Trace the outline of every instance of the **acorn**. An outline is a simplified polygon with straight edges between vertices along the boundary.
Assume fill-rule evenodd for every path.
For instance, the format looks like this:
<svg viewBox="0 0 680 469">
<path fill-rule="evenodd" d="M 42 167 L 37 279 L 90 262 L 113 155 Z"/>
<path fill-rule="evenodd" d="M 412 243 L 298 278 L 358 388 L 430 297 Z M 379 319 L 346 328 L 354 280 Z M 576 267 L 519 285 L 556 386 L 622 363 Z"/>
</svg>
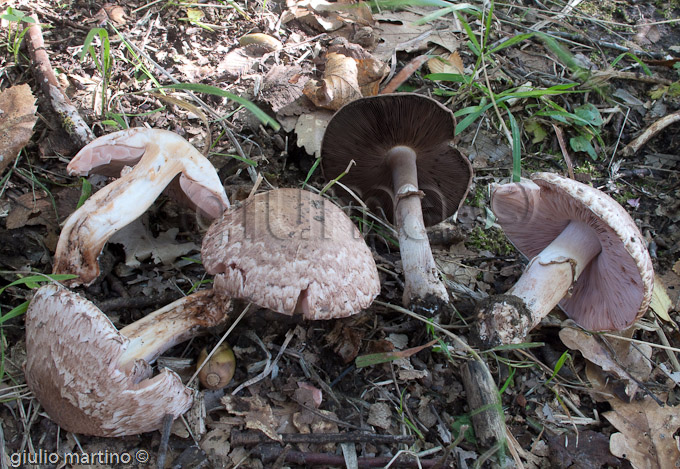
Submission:
<svg viewBox="0 0 680 469">
<path fill-rule="evenodd" d="M 224 343 L 219 346 L 215 352 L 198 374 L 199 382 L 206 388 L 212 390 L 220 389 L 226 386 L 232 380 L 235 370 L 235 357 L 231 348 L 228 344 Z M 208 350 L 204 347 L 200 352 L 196 368 L 200 368 L 208 355 Z"/>
</svg>

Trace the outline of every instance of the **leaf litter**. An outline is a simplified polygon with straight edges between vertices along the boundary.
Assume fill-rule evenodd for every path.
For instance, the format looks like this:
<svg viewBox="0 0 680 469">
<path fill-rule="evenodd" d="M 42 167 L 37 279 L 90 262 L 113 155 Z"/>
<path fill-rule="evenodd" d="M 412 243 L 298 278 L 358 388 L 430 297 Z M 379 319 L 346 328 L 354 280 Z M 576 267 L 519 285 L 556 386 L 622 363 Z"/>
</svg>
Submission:
<svg viewBox="0 0 680 469">
<path fill-rule="evenodd" d="M 98 132 L 107 133 L 119 124 L 158 126 L 196 137 L 212 133 L 214 154 L 235 154 L 242 158 L 212 158 L 238 201 L 253 189 L 249 161 L 257 161 L 266 185 L 296 186 L 303 180 L 320 190 L 325 183 L 313 169 L 330 111 L 359 96 L 377 95 L 399 71 L 418 57 L 424 57 L 406 76 L 399 89 L 434 94 L 454 109 L 460 122 L 481 103 L 497 97 L 485 92 L 486 87 L 523 93 L 569 82 L 575 67 L 589 67 L 597 87 L 554 100 L 549 96 L 507 99 L 508 111 L 523 118 L 524 170 L 567 171 L 555 126 L 572 145 L 568 152 L 576 178 L 605 189 L 633 214 L 651 248 L 660 279 L 653 306 L 671 351 L 626 340 L 596 336 L 567 325 L 555 332 L 560 321 L 548 319 L 532 338 L 545 342 L 538 360 L 511 350 L 500 354 L 494 369 L 502 394 L 507 424 L 525 467 L 560 467 L 619 466 L 625 458 L 636 467 L 672 467 L 677 459 L 677 409 L 672 397 L 680 371 L 667 354 L 676 350 L 679 276 L 677 213 L 678 144 L 671 116 L 669 128 L 654 124 L 678 110 L 677 96 L 671 96 L 676 72 L 653 67 L 651 77 L 644 71 L 645 55 L 619 57 L 607 47 L 620 39 L 587 19 L 595 12 L 579 11 L 579 2 L 570 2 L 569 9 L 542 10 L 532 5 L 510 21 L 513 10 L 496 10 L 491 27 L 491 49 L 531 25 L 560 37 L 551 20 L 537 23 L 539 16 L 569 22 L 582 18 L 583 35 L 572 35 L 566 46 L 573 62 L 533 38 L 485 57 L 484 70 L 475 68 L 486 17 L 473 15 L 477 5 L 461 14 L 437 14 L 428 21 L 420 21 L 438 9 L 418 6 L 394 10 L 333 2 L 288 0 L 287 4 L 227 8 L 198 4 L 190 8 L 133 2 L 123 5 L 105 5 L 101 11 L 74 6 L 67 16 L 47 2 L 38 1 L 41 20 L 58 26 L 48 33 L 48 50 L 75 102 Z M 375 440 L 355 447 L 360 457 L 421 451 L 421 463 L 430 465 L 452 440 L 451 432 L 469 411 L 456 365 L 462 351 L 452 346 L 427 347 L 433 338 L 415 324 L 377 307 L 364 317 L 301 328 L 287 346 L 279 345 L 288 327 L 260 311 L 241 327 L 259 331 L 262 347 L 253 347 L 243 333 L 234 339 L 239 363 L 235 381 L 244 383 L 280 355 L 270 372 L 238 397 L 229 395 L 237 383 L 195 415 L 206 429 L 193 431 L 205 454 L 193 455 L 177 440 L 170 440 L 170 458 L 195 464 L 269 466 L 274 460 L 232 441 L 239 432 L 262 432 L 272 442 L 293 431 L 310 437 L 295 449 L 329 457 L 341 446 L 321 440 L 359 427 Z M 500 240 L 487 214 L 488 195 L 483 188 L 506 177 L 512 153 L 488 107 L 458 140 L 477 170 L 476 183 L 458 217 L 465 237 L 439 241 L 434 255 L 455 291 L 462 319 L 450 325 L 468 340 L 470 305 L 488 293 L 507 291 L 524 267 L 517 255 L 499 253 Z M 26 157 L 0 188 L 0 260 L 7 269 L 19 265 L 47 271 L 53 238 L 64 213 L 56 187 L 74 182 L 63 172 L 68 157 L 53 151 L 42 135 L 55 133 L 60 120 L 39 108 L 46 121 L 36 124 L 35 97 L 24 94 L 21 131 L 12 132 L 16 154 L 26 146 Z M 187 291 L 204 280 L 200 264 L 176 261 L 200 244 L 201 226 L 166 199 L 146 221 L 157 237 L 142 225 L 102 255 L 119 267 L 86 293 L 106 302 L 113 294 L 133 299 L 178 287 Z M 219 110 L 212 129 L 199 128 L 178 103 L 141 94 L 147 81 L 169 79 L 218 85 L 268 106 L 287 130 L 279 134 L 249 121 L 226 100 L 211 96 L 209 104 Z M 91 23 L 105 25 L 107 19 L 145 53 L 137 58 L 124 43 L 112 52 L 110 109 L 92 111 L 93 94 L 101 93 L 102 72 L 91 62 L 79 63 L 57 46 L 59 38 L 78 49 Z M 646 10 L 644 21 L 630 20 L 643 12 L 622 4 L 635 46 L 676 55 L 677 27 Z M 394 245 L 381 231 L 365 230 L 382 271 L 384 300 L 399 303 L 401 264 Z M 26 415 L 22 422 L 3 414 L 6 453 L 22 450 L 22 423 L 40 419 L 26 435 L 40 436 L 45 448 L 77 447 L 72 435 L 57 441 L 56 429 L 45 418 Z M 483 453 L 466 438 L 452 448 L 462 467 L 470 467 Z M 425 79 L 426 72 L 465 75 L 479 85 L 460 94 L 456 83 Z M 654 344 L 658 339 L 647 319 L 625 337 Z M 110 316 L 125 325 L 145 311 L 132 305 Z M 25 299 L 28 290 L 11 287 L 2 298 L 2 307 Z M 23 66 L 5 54 L 13 82 L 24 82 Z M 572 351 L 566 366 L 547 358 L 552 347 L 559 357 L 565 350 L 558 338 Z M 2 338 L 12 348 L 20 349 L 21 325 Z M 356 370 L 354 359 L 373 355 L 386 360 Z M 83 449 L 94 450 L 106 444 L 96 438 L 78 437 Z M 378 437 L 411 436 L 410 443 L 378 443 Z M 172 353 L 192 358 L 199 344 Z M 154 437 L 140 437 L 139 447 L 153 448 Z M 230 140 L 218 122 L 227 121 L 236 138 Z M 588 131 L 574 124 L 576 117 L 589 121 Z M 20 367 L 6 367 L 20 383 Z M 570 380 L 558 366 L 574 368 Z M 177 243 L 178 224 L 187 243 Z M 3 94 L 14 88 L 3 82 Z M 188 93 L 172 98 L 190 100 Z M 48 191 L 56 197 L 57 213 Z"/>
</svg>

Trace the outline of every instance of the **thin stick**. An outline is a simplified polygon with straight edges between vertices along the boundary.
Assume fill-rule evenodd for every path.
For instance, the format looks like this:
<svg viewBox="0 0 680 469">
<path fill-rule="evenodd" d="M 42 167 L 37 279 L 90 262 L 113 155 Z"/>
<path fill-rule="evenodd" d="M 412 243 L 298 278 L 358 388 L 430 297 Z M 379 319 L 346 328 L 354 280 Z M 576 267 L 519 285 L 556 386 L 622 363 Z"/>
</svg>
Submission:
<svg viewBox="0 0 680 469">
<path fill-rule="evenodd" d="M 252 303 L 249 303 L 229 328 L 210 352 L 202 363 L 197 369 L 193 375 L 187 383 L 187 387 L 195 380 L 201 370 L 212 356 L 213 356 L 217 349 L 225 340 L 232 331 L 240 321 L 245 315 L 249 309 Z"/>
<path fill-rule="evenodd" d="M 639 136 L 622 150 L 622 154 L 625 156 L 630 156 L 634 154 L 652 138 L 656 134 L 668 126 L 676 122 L 680 121 L 680 111 L 676 111 L 676 112 L 665 116 L 651 125 Z"/>
</svg>

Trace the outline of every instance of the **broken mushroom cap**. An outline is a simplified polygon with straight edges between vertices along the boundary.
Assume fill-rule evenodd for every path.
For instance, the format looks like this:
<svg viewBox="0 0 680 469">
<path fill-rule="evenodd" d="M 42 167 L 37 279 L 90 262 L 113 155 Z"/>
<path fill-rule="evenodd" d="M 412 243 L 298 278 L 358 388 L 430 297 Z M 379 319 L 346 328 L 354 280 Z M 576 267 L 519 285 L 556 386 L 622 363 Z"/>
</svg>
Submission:
<svg viewBox="0 0 680 469">
<path fill-rule="evenodd" d="M 625 329 L 645 313 L 651 300 L 654 276 L 652 264 L 645 242 L 630 215 L 613 199 L 597 189 L 552 173 L 536 173 L 532 179 L 493 188 L 491 205 L 499 223 L 510 240 L 520 252 L 532 260 L 526 272 L 509 293 L 525 282 L 528 287 L 518 287 L 524 291 L 532 290 L 544 292 L 531 295 L 536 300 L 527 305 L 532 315 L 540 309 L 547 313 L 558 303 L 570 318 L 586 329 L 598 331 Z M 565 265 L 566 286 L 547 277 L 548 268 L 555 272 L 559 265 Z M 542 316 L 530 318 L 529 330 L 539 322 Z M 529 271 L 543 268 L 545 273 L 532 276 Z M 556 299 L 544 303 L 542 294 Z M 524 277 L 536 279 L 523 282 Z"/>
<path fill-rule="evenodd" d="M 177 134 L 168 131 L 142 128 L 135 128 L 114 133 L 97 139 L 86 146 L 75 156 L 67 168 L 71 174 L 84 174 L 103 161 L 123 161 L 136 164 L 132 170 L 123 172 L 121 177 L 98 191 L 68 218 L 62 230 L 55 254 L 54 273 L 69 273 L 79 276 L 68 284 L 91 284 L 99 274 L 98 258 L 106 241 L 116 232 L 141 215 L 171 182 L 179 175 L 179 185 L 190 200 L 210 217 L 216 218 L 229 206 L 229 202 L 215 169 L 209 161 L 188 142 Z"/>
<path fill-rule="evenodd" d="M 434 100 L 417 94 L 399 93 L 362 98 L 347 104 L 336 113 L 328 124 L 322 143 L 322 168 L 327 180 L 342 177 L 342 183 L 356 193 L 371 210 L 381 209 L 387 218 L 394 221 L 397 231 L 405 280 L 403 304 L 431 311 L 449 302 L 448 292 L 440 277 L 428 240 L 425 227 L 439 222 L 455 213 L 464 199 L 472 178 L 471 164 L 453 145 L 455 120 L 452 112 Z M 350 167 L 352 160 L 356 166 Z"/>
<path fill-rule="evenodd" d="M 27 359 L 25 369 L 26 383 L 52 420 L 67 431 L 98 436 L 112 437 L 137 434 L 159 429 L 166 413 L 176 417 L 188 410 L 192 402 L 192 391 L 183 385 L 178 375 L 166 368 L 153 378 L 150 363 L 172 346 L 197 335 L 207 328 L 221 324 L 226 318 L 229 306 L 229 300 L 207 289 L 181 299 L 118 331 L 104 313 L 88 300 L 58 285 L 52 284 L 37 289 L 26 314 L 26 345 Z"/>
<path fill-rule="evenodd" d="M 296 189 L 278 189 L 258 194 L 247 200 L 239 207 L 228 211 L 208 229 L 202 247 L 202 260 L 207 272 L 215 275 L 214 288 L 234 298 L 241 298 L 277 312 L 290 315 L 297 311 L 308 319 L 328 319 L 348 316 L 368 307 L 380 291 L 380 283 L 373 257 L 359 232 L 347 215 L 329 200 L 310 192 Z"/>
<path fill-rule="evenodd" d="M 425 96 L 409 93 L 396 93 L 361 98 L 346 105 L 335 113 L 325 132 L 322 144 L 322 168 L 325 178 L 330 180 L 335 178 L 345 171 L 352 160 L 356 163 L 340 181 L 354 191 L 371 209 L 381 208 L 389 221 L 393 221 L 395 196 L 393 188 L 393 174 L 388 156 L 389 150 L 401 146 L 412 148 L 417 155 L 417 188 L 425 194 L 422 199 L 424 226 L 437 224 L 455 213 L 465 198 L 472 180 L 472 169 L 468 160 L 453 145 L 455 118 L 450 110 L 435 100 Z"/>
</svg>

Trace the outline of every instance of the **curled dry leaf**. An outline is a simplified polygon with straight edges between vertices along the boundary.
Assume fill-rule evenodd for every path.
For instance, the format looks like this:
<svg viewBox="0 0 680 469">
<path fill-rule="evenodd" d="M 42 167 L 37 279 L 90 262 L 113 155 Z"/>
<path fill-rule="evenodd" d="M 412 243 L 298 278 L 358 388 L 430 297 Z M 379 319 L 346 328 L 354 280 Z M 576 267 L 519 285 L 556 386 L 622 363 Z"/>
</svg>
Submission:
<svg viewBox="0 0 680 469">
<path fill-rule="evenodd" d="M 15 160 L 20 151 L 28 142 L 33 134 L 33 127 L 37 119 L 36 114 L 35 98 L 32 93 L 29 85 L 25 84 L 11 87 L 0 92 L 0 149 L 0 174 Z"/>
<path fill-rule="evenodd" d="M 677 467 L 680 460 L 680 452 L 677 439 L 673 436 L 680 426 L 680 408 L 666 405 L 662 406 L 648 396 L 645 400 L 626 403 L 616 400 L 611 401 L 613 410 L 602 414 L 620 433 L 613 433 L 610 439 L 610 452 L 616 456 L 626 458 L 637 469 L 660 469 Z"/>
<path fill-rule="evenodd" d="M 361 97 L 360 87 L 358 81 L 358 69 L 356 61 L 350 57 L 336 53 L 328 53 L 326 61 L 326 67 L 322 80 L 309 80 L 305 85 L 303 92 L 315 105 L 328 109 L 334 110 L 338 110 L 345 104 Z"/>
<path fill-rule="evenodd" d="M 282 43 L 277 39 L 273 37 L 266 34 L 260 33 L 252 33 L 244 36 L 239 39 L 240 45 L 244 46 L 253 44 L 261 47 L 265 49 L 270 52 L 274 51 L 279 50 L 283 47 Z"/>
</svg>

